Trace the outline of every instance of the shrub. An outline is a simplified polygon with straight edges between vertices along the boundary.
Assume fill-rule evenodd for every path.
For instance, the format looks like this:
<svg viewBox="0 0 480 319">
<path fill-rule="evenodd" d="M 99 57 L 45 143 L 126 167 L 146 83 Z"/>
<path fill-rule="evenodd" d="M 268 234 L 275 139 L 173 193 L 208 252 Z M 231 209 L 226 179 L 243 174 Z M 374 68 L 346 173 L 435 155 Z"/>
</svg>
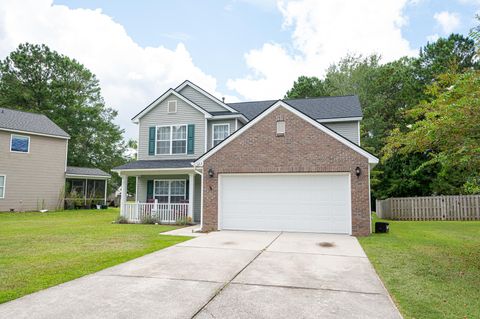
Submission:
<svg viewBox="0 0 480 319">
<path fill-rule="evenodd" d="M 154 224 L 158 223 L 158 220 L 155 218 L 151 216 L 146 216 L 142 218 L 141 221 L 142 224 Z"/>
<path fill-rule="evenodd" d="M 120 215 L 120 216 L 117 217 L 115 222 L 118 224 L 128 224 L 128 221 L 126 217 Z"/>
</svg>

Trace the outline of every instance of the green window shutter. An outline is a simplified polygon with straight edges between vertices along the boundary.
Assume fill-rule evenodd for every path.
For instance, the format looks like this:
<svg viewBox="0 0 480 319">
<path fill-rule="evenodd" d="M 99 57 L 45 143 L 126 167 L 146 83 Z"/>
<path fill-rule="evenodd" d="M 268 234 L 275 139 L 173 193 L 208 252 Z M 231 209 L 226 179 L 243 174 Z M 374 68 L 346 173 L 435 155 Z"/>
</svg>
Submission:
<svg viewBox="0 0 480 319">
<path fill-rule="evenodd" d="M 147 200 L 152 199 L 153 199 L 153 182 L 155 181 L 151 180 L 148 180 L 147 183 Z"/>
<path fill-rule="evenodd" d="M 148 155 L 155 155 L 155 143 L 156 127 L 150 127 L 149 130 L 149 134 Z"/>
<path fill-rule="evenodd" d="M 195 125 L 191 124 L 188 125 L 187 145 L 187 154 L 194 154 L 194 150 L 195 134 Z"/>
</svg>

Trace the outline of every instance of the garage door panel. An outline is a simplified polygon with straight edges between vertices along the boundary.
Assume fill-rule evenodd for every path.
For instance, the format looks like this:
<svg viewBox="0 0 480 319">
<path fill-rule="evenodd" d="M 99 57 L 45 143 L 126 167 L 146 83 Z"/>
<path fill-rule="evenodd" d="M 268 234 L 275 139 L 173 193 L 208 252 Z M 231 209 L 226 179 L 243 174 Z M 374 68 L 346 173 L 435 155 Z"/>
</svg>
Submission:
<svg viewBox="0 0 480 319">
<path fill-rule="evenodd" d="M 227 229 L 303 231 L 341 233 L 350 233 L 350 200 L 349 175 L 283 175 L 261 174 L 256 175 L 242 174 L 236 175 L 221 175 L 220 184 L 220 229 Z"/>
</svg>

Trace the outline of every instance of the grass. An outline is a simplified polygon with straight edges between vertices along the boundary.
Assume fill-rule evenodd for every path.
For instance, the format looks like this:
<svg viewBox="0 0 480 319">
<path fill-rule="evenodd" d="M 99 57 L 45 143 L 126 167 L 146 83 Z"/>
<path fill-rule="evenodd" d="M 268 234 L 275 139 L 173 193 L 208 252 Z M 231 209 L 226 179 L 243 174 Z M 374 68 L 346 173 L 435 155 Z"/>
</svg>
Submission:
<svg viewBox="0 0 480 319">
<path fill-rule="evenodd" d="M 374 234 L 369 237 L 359 238 L 360 242 L 393 298 L 405 318 L 480 318 L 480 222 L 476 221 L 463 222 L 459 221 L 388 221 L 390 225 L 390 234 Z"/>
<path fill-rule="evenodd" d="M 0 213 L 0 303 L 8 301 L 33 292 L 65 282 L 167 247 L 189 239 L 189 237 L 158 235 L 162 232 L 178 228 L 174 226 L 152 225 L 112 224 L 113 220 L 118 216 L 118 209 L 87 210 L 40 213 L 36 212 L 28 213 Z"/>
</svg>

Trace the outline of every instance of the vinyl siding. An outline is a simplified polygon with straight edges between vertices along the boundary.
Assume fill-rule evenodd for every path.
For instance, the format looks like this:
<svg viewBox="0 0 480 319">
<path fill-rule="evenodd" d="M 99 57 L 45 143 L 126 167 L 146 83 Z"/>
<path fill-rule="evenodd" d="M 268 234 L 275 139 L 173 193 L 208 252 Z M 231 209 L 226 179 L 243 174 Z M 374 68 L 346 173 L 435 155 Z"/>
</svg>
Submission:
<svg viewBox="0 0 480 319">
<path fill-rule="evenodd" d="M 359 123 L 358 121 L 351 121 L 349 122 L 340 122 L 322 123 L 322 124 L 348 139 L 353 142 L 359 145 L 360 145 L 360 140 L 359 131 L 358 127 Z"/>
<path fill-rule="evenodd" d="M 137 196 L 136 200 L 144 204 L 147 200 L 147 180 L 164 179 L 183 179 L 187 181 L 189 180 L 189 176 L 184 174 L 177 175 L 160 175 L 138 176 Z M 194 193 L 194 222 L 200 222 L 201 196 L 201 182 L 200 175 L 196 174 L 195 178 Z"/>
<path fill-rule="evenodd" d="M 139 120 L 139 133 L 138 160 L 168 159 L 193 159 L 198 157 L 204 153 L 205 149 L 205 118 L 204 114 L 183 101 L 179 99 L 172 94 L 168 97 Z M 149 127 L 167 125 L 175 125 L 178 124 L 195 124 L 195 145 L 194 154 L 157 155 L 148 155 Z M 167 111 L 167 103 L 172 100 L 177 100 L 177 112 L 173 114 L 169 114 Z"/>
<path fill-rule="evenodd" d="M 0 199 L 0 211 L 8 211 L 11 209 L 18 211 L 30 211 L 40 209 L 43 201 L 45 209 L 54 210 L 58 208 L 63 208 L 63 193 L 65 185 L 65 164 L 66 158 L 67 140 L 56 138 L 24 134 L 19 135 L 30 135 L 30 149 L 29 153 L 14 153 L 10 152 L 10 140 L 11 132 L 0 131 L 0 175 L 6 175 L 5 198 Z"/>
<path fill-rule="evenodd" d="M 188 99 L 201 107 L 209 112 L 228 111 L 228 110 L 206 96 L 194 89 L 187 85 L 182 90 L 178 92 L 184 96 Z"/>
<path fill-rule="evenodd" d="M 207 138 L 207 148 L 209 149 L 212 147 L 213 143 L 212 139 L 213 133 L 213 124 L 227 124 L 227 122 L 230 126 L 230 134 L 231 134 L 236 131 L 235 130 L 235 120 L 228 120 L 222 119 L 224 120 L 210 120 L 208 121 Z M 238 122 L 240 124 L 241 124 L 239 120 Z M 237 127 L 240 128 L 240 125 Z"/>
</svg>

